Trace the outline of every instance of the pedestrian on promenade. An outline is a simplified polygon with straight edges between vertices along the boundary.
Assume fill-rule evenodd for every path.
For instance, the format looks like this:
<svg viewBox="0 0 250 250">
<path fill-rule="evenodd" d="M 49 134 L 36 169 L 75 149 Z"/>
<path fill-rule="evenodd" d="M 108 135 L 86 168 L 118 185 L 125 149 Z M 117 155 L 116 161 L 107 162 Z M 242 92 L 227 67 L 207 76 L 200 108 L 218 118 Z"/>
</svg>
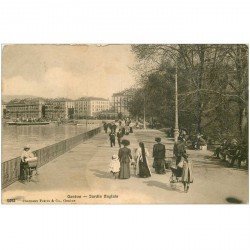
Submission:
<svg viewBox="0 0 250 250">
<path fill-rule="evenodd" d="M 161 143 L 161 138 L 158 137 L 154 140 L 158 143 L 153 146 L 153 157 L 154 159 L 153 168 L 155 168 L 155 172 L 158 174 L 165 174 L 165 153 L 166 155 L 165 151 L 166 151 L 165 147 L 166 146 Z"/>
<path fill-rule="evenodd" d="M 116 134 L 116 130 L 117 126 L 115 123 L 112 123 L 111 127 L 111 131 L 112 129 Z"/>
<path fill-rule="evenodd" d="M 119 177 L 120 167 L 119 157 L 117 155 L 113 155 L 111 160 L 109 170 L 113 175 L 116 180 Z"/>
<path fill-rule="evenodd" d="M 105 133 L 107 133 L 108 125 L 105 121 L 103 125 Z"/>
<path fill-rule="evenodd" d="M 227 149 L 229 145 L 229 141 L 225 138 L 224 138 L 219 147 L 216 148 L 214 154 L 216 157 L 216 158 L 220 159 L 220 154 L 224 154 L 222 153 Z"/>
<path fill-rule="evenodd" d="M 125 133 L 125 126 L 122 126 L 122 134 L 124 137 Z"/>
<path fill-rule="evenodd" d="M 130 178 L 130 162 L 132 159 L 131 151 L 128 147 L 130 143 L 128 140 L 122 140 L 121 144 L 125 147 L 119 149 L 118 155 L 120 163 L 120 169 L 119 178 L 122 179 L 126 179 Z"/>
<path fill-rule="evenodd" d="M 187 192 L 188 192 L 190 183 L 193 183 L 193 165 L 192 161 L 188 159 L 188 157 L 186 157 L 186 159 L 185 157 L 183 161 L 182 176 L 182 182 L 184 186 L 184 191 Z"/>
<path fill-rule="evenodd" d="M 27 146 L 24 146 L 24 149 L 21 155 L 20 170 L 20 180 L 24 181 L 27 180 L 27 179 L 30 175 L 31 174 L 29 170 L 29 162 L 28 164 L 29 159 L 30 159 L 34 158 L 34 154 L 32 153 L 30 149 L 31 147 L 29 145 L 25 145 Z"/>
<path fill-rule="evenodd" d="M 227 150 L 226 156 L 227 155 L 229 158 L 229 162 L 231 158 L 230 166 L 233 167 L 236 159 L 237 159 L 237 153 L 239 146 L 238 141 L 236 139 L 232 139 Z"/>
<path fill-rule="evenodd" d="M 112 129 L 109 135 L 110 141 L 110 143 L 111 147 L 115 146 L 115 133 Z"/>
<path fill-rule="evenodd" d="M 131 121 L 129 125 L 130 131 L 130 133 L 133 133 L 133 125 Z"/>
<path fill-rule="evenodd" d="M 125 127 L 125 135 L 129 135 L 130 129 L 128 124 L 126 124 Z"/>
<path fill-rule="evenodd" d="M 144 178 L 150 177 L 151 175 L 150 168 L 149 170 L 148 160 L 147 158 L 149 155 L 148 151 L 143 142 L 141 142 L 140 141 L 139 146 L 136 151 L 136 175 L 139 175 L 139 177 Z"/>
<path fill-rule="evenodd" d="M 178 137 L 178 142 L 174 144 L 173 153 L 176 159 L 176 165 L 177 167 L 180 162 L 181 162 L 182 158 L 187 159 L 187 156 L 185 143 L 185 139 L 181 137 Z"/>
<path fill-rule="evenodd" d="M 119 131 L 117 133 L 117 139 L 119 147 L 121 148 L 121 139 L 123 136 L 122 131 L 120 128 Z"/>
<path fill-rule="evenodd" d="M 203 148 L 205 147 L 206 148 L 207 147 L 207 143 L 205 139 L 204 139 L 202 135 L 198 135 L 198 139 L 197 146 L 199 150 L 205 149 Z"/>
</svg>

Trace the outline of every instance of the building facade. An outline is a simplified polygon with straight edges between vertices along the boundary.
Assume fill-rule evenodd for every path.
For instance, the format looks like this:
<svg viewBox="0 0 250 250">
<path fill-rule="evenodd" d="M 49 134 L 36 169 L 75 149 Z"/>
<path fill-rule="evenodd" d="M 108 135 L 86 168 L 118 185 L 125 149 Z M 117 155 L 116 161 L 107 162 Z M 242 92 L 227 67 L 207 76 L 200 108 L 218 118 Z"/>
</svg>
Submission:
<svg viewBox="0 0 250 250">
<path fill-rule="evenodd" d="M 108 99 L 93 97 L 83 97 L 75 101 L 75 115 L 77 118 L 94 117 L 99 116 L 97 115 L 103 111 L 109 110 L 110 108 L 109 100 Z"/>
<path fill-rule="evenodd" d="M 100 98 L 90 98 L 89 102 L 90 108 L 90 116 L 96 117 L 97 115 L 103 111 L 109 110 L 110 108 L 109 100 L 108 99 Z"/>
<path fill-rule="evenodd" d="M 21 100 L 17 101 L 12 101 L 6 104 L 6 117 L 7 117 L 14 120 L 19 120 L 36 119 L 40 119 L 45 117 L 45 102 L 41 100 Z"/>
<path fill-rule="evenodd" d="M 5 118 L 6 116 L 6 110 L 7 112 L 6 107 L 6 103 L 2 103 L 1 108 L 1 118 Z"/>
<path fill-rule="evenodd" d="M 45 118 L 48 120 L 56 120 L 73 119 L 74 117 L 75 108 L 75 104 L 74 101 L 56 100 L 50 100 L 52 101 L 47 101 L 45 105 Z"/>
<path fill-rule="evenodd" d="M 109 100 L 108 99 L 93 97 L 85 97 L 74 101 L 65 98 L 49 100 L 19 100 L 11 101 L 6 104 L 6 117 L 15 120 L 37 119 L 39 118 L 49 120 L 56 120 L 79 119 L 89 117 L 97 117 L 101 112 L 109 110 L 110 108 Z M 2 104 L 2 116 L 3 114 L 3 106 Z"/>
<path fill-rule="evenodd" d="M 74 101 L 75 109 L 75 118 L 83 118 L 89 116 L 90 112 L 90 107 L 89 103 L 86 98 L 81 98 L 79 99 Z"/>
<path fill-rule="evenodd" d="M 133 89 L 126 89 L 126 90 L 116 93 L 113 94 L 112 99 L 113 104 L 113 108 L 116 113 L 121 113 L 122 115 L 129 116 L 129 110 L 128 105 L 129 107 L 129 101 L 132 99 L 134 91 Z"/>
</svg>

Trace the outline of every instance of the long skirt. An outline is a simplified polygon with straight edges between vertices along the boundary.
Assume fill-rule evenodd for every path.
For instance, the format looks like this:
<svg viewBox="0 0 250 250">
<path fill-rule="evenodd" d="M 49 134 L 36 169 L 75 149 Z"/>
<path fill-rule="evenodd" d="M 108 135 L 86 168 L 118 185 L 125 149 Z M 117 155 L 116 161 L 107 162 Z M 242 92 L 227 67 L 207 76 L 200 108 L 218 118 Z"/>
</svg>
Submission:
<svg viewBox="0 0 250 250">
<path fill-rule="evenodd" d="M 122 127 L 122 135 L 124 136 L 126 132 L 124 127 Z"/>
<path fill-rule="evenodd" d="M 119 178 L 122 179 L 126 179 L 130 178 L 130 162 L 120 162 L 120 169 Z"/>
<path fill-rule="evenodd" d="M 146 178 L 151 176 L 150 170 L 149 169 L 147 165 L 142 162 L 139 162 L 139 176 L 143 178 Z"/>
<path fill-rule="evenodd" d="M 153 167 L 155 168 L 155 172 L 158 174 L 165 174 L 165 159 L 154 159 Z"/>
<path fill-rule="evenodd" d="M 192 183 L 193 181 L 193 164 L 190 160 L 187 164 L 187 162 L 184 162 L 183 170 L 182 175 L 182 182 Z"/>
</svg>

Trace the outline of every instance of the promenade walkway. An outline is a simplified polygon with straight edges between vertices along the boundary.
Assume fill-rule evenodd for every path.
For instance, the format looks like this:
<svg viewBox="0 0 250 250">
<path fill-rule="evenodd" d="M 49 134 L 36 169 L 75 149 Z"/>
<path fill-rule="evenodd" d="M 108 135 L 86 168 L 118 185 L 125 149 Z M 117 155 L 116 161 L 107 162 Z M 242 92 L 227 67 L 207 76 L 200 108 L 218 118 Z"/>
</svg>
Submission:
<svg viewBox="0 0 250 250">
<path fill-rule="evenodd" d="M 216 203 L 225 204 L 233 198 L 240 200 L 243 203 L 248 203 L 248 171 L 234 169 L 223 166 L 220 161 L 210 158 L 211 152 L 191 151 L 188 152 L 194 163 L 194 183 L 192 184 L 188 193 L 184 193 L 182 183 L 171 185 L 169 182 L 170 172 L 164 175 L 157 175 L 151 167 L 152 177 L 148 178 L 139 178 L 132 174 L 131 178 L 126 180 L 115 180 L 108 171 L 109 163 L 112 155 L 118 152 L 118 145 L 111 149 L 107 134 L 102 132 L 91 139 L 81 144 L 45 165 L 39 169 L 39 176 L 29 183 L 25 184 L 17 182 L 8 187 L 2 191 L 2 202 L 6 203 L 6 199 L 14 198 L 16 203 L 35 203 L 44 202 L 45 204 L 52 203 L 80 203 L 91 204 L 95 203 L 110 204 L 186 204 L 203 203 L 207 204 Z M 167 149 L 167 156 L 172 157 L 173 141 L 165 138 L 162 132 L 154 130 L 139 130 L 125 137 L 131 141 L 130 148 L 134 151 L 138 146 L 138 141 L 144 141 L 151 156 L 155 136 L 161 136 Z M 153 159 L 149 157 L 150 166 L 152 166 Z"/>
</svg>

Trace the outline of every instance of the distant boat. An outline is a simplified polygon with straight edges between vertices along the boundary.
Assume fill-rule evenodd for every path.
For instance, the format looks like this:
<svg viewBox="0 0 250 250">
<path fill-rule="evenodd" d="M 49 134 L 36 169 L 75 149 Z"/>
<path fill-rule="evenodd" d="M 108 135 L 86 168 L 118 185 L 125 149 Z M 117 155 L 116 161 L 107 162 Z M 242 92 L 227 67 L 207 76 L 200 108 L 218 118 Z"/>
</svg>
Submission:
<svg viewBox="0 0 250 250">
<path fill-rule="evenodd" d="M 8 125 L 15 125 L 19 126 L 24 125 L 46 125 L 50 123 L 51 122 L 7 122 Z"/>
</svg>

